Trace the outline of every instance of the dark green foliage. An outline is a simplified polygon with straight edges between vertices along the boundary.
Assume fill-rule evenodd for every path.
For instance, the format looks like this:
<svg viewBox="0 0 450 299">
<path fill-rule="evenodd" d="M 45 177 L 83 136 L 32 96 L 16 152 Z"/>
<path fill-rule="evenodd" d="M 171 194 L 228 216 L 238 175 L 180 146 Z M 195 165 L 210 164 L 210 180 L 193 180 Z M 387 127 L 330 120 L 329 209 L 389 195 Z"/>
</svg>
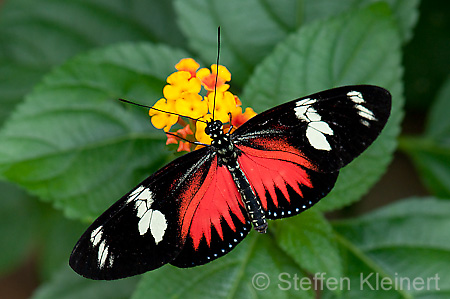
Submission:
<svg viewBox="0 0 450 299">
<path fill-rule="evenodd" d="M 321 213 L 344 207 L 361 199 L 386 171 L 395 151 L 404 113 L 402 47 L 413 38 L 413 29 L 419 15 L 418 0 L 361 1 L 349 0 L 290 1 L 190 0 L 161 1 L 9 0 L 0 9 L 0 172 L 1 183 L 0 220 L 2 247 L 0 254 L 0 274 L 12 270 L 33 250 L 39 252 L 38 265 L 43 283 L 33 298 L 151 298 L 156 297 L 229 298 L 233 297 L 314 298 L 319 294 L 324 298 L 443 298 L 450 293 L 450 235 L 450 203 L 444 199 L 428 198 L 407 199 L 355 219 L 330 222 Z M 145 111 L 118 103 L 117 98 L 126 98 L 150 106 L 160 98 L 165 81 L 180 58 L 193 57 L 206 66 L 216 62 L 216 29 L 220 24 L 222 32 L 221 63 L 232 72 L 231 86 L 245 106 L 250 106 L 257 112 L 307 94 L 346 84 L 374 84 L 387 88 L 393 95 L 392 115 L 380 138 L 363 154 L 341 172 L 335 189 L 313 209 L 291 219 L 270 222 L 267 236 L 253 233 L 228 255 L 212 263 L 192 269 L 179 269 L 169 265 L 135 278 L 107 283 L 85 280 L 72 272 L 67 264 L 71 248 L 88 223 L 137 183 L 174 157 L 166 148 L 164 134 L 151 126 Z M 450 199 L 450 80 L 447 80 L 429 112 L 426 132 L 418 137 L 400 137 L 400 149 L 412 157 L 422 178 L 433 196 Z M 403 289 L 375 290 L 360 288 L 361 276 L 378 273 L 380 279 L 440 277 L 438 287 L 420 291 Z M 299 288 L 299 280 L 306 281 L 318 273 L 324 273 L 323 279 L 349 278 L 351 288 Z M 268 277 L 254 278 L 257 273 L 265 273 Z M 375 275 L 367 281 L 374 285 Z"/>
</svg>

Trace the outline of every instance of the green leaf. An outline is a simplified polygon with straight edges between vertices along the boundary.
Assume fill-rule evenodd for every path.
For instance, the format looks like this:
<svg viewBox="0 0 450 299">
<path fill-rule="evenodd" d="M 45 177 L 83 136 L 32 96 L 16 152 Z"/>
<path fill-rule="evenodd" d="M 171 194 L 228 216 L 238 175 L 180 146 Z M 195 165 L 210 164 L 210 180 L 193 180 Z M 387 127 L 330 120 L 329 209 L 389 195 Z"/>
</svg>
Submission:
<svg viewBox="0 0 450 299">
<path fill-rule="evenodd" d="M 405 42 L 411 39 L 413 33 L 413 29 L 419 17 L 419 8 L 420 0 L 387 0 L 383 1 L 375 0 L 343 0 L 339 1 L 321 0 L 315 1 L 303 1 L 304 7 L 303 14 L 304 22 L 306 23 L 320 19 L 333 16 L 357 8 L 361 8 L 366 6 L 375 2 L 385 2 L 390 6 L 399 28 L 401 39 Z"/>
<path fill-rule="evenodd" d="M 34 235 L 37 231 L 36 229 L 37 221 L 36 204 L 23 191 L 12 185 L 5 182 L 0 182 L 0 188 L 1 192 L 0 199 L 0 236 L 2 247 L 0 251 L 0 274 L 6 273 L 22 262 L 26 255 L 31 253 L 31 246 L 34 240 Z"/>
<path fill-rule="evenodd" d="M 50 280 L 55 274 L 61 270 L 62 266 L 67 266 L 71 252 L 77 241 L 87 227 L 86 225 L 78 221 L 75 221 L 64 218 L 61 212 L 52 209 L 46 213 L 40 223 L 41 228 L 40 253 L 38 260 L 40 278 L 46 281 Z"/>
<path fill-rule="evenodd" d="M 420 177 L 429 190 L 436 196 L 444 198 L 450 197 L 450 146 L 445 146 L 431 139 L 427 139 L 426 137 L 403 137 L 400 141 L 401 149 L 407 153 L 412 159 L 420 174 Z"/>
<path fill-rule="evenodd" d="M 294 296 L 300 298 L 315 298 L 311 290 L 299 290 L 294 288 L 295 282 L 295 276 L 299 280 L 306 277 L 304 273 L 272 242 L 269 235 L 261 235 L 253 232 L 235 249 L 225 257 L 206 265 L 189 269 L 179 269 L 168 265 L 155 271 L 145 274 L 132 298 L 136 299 L 147 298 L 173 298 L 177 297 L 190 298 L 289 298 Z"/>
<path fill-rule="evenodd" d="M 342 0 L 338 1 L 322 0 L 306 1 L 276 0 L 263 1 L 251 0 L 246 1 L 232 0 L 227 1 L 215 0 L 177 0 L 174 5 L 179 17 L 180 28 L 188 38 L 189 44 L 205 61 L 215 62 L 217 53 L 217 42 L 216 33 L 217 27 L 221 26 L 222 35 L 221 52 L 221 62 L 229 68 L 233 75 L 233 82 L 243 85 L 251 74 L 255 66 L 272 51 L 275 46 L 286 38 L 290 33 L 294 32 L 299 28 L 312 22 L 325 19 L 359 7 L 365 7 L 374 0 Z M 412 29 L 418 18 L 418 8 L 419 0 L 389 0 L 388 2 L 394 13 L 403 40 L 408 40 L 412 34 Z M 335 39 L 330 35 L 331 40 Z"/>
<path fill-rule="evenodd" d="M 333 231 L 329 223 L 324 219 L 322 215 L 312 210 L 309 210 L 296 217 L 286 219 L 282 221 L 269 223 L 276 225 L 275 235 L 275 239 L 279 245 L 297 264 L 310 273 L 325 273 L 330 277 L 338 277 L 342 276 L 342 266 L 337 245 L 334 239 Z"/>
<path fill-rule="evenodd" d="M 338 239 L 343 249 L 343 253 L 347 256 L 346 273 L 343 274 L 351 280 L 350 290 L 345 289 L 343 294 L 345 298 L 424 298 L 428 296 L 435 298 L 444 297 L 450 293 L 450 202 L 429 198 L 412 198 L 395 203 L 357 219 L 351 220 L 338 221 L 333 225 L 338 235 Z M 400 289 L 400 283 L 397 288 L 386 291 L 378 284 L 379 291 L 372 290 L 376 285 L 376 275 L 380 284 L 383 278 L 387 281 L 401 282 L 400 278 L 403 278 L 403 289 Z M 414 279 L 425 282 L 423 290 L 419 290 L 412 285 Z M 411 283 L 411 288 L 407 288 L 408 279 Z M 429 283 L 427 288 L 427 278 Z"/>
<path fill-rule="evenodd" d="M 375 5 L 370 7 L 327 20 L 318 22 L 305 26 L 278 46 L 272 54 L 258 67 L 246 86 L 241 100 L 259 112 L 283 102 L 304 96 L 314 92 L 338 86 L 366 83 L 386 87 L 393 95 L 393 105 L 389 121 L 381 135 L 369 149 L 348 166 L 342 170 L 335 187 L 330 194 L 316 206 L 323 210 L 329 210 L 344 206 L 359 199 L 379 178 L 384 172 L 391 159 L 396 146 L 396 138 L 399 133 L 402 116 L 401 106 L 403 102 L 401 77 L 402 69 L 400 63 L 400 46 L 397 30 L 390 17 L 385 5 Z"/>
<path fill-rule="evenodd" d="M 450 22 L 446 21 L 450 11 L 450 2 L 444 2 L 421 1 L 420 6 L 420 19 L 414 31 L 414 38 L 403 48 L 403 63 L 405 67 L 405 72 L 404 76 L 406 105 L 408 110 L 420 113 L 429 109 L 439 90 L 445 80 L 449 75 L 450 63 L 450 33 Z"/>
<path fill-rule="evenodd" d="M 34 299 L 76 299 L 80 298 L 87 299 L 96 299 L 100 298 L 123 299 L 129 298 L 136 286 L 138 280 L 136 277 L 112 281 L 95 281 L 84 278 L 78 275 L 67 265 L 56 273 L 51 280 L 39 286 L 37 290 L 31 298 Z"/>
<path fill-rule="evenodd" d="M 85 217 L 97 215 L 142 179 L 152 173 L 168 159 L 169 151 L 163 150 L 165 135 L 151 126 L 146 110 L 121 104 L 117 99 L 122 98 L 135 99 L 145 104 L 151 105 L 161 97 L 166 76 L 173 72 L 175 63 L 187 55 L 183 52 L 163 46 L 156 46 L 142 43 L 118 45 L 77 57 L 51 73 L 26 99 L 18 108 L 0 132 L 0 170 L 7 179 L 20 185 L 41 198 L 53 202 L 55 206 L 64 210 L 70 217 Z"/>
<path fill-rule="evenodd" d="M 426 133 L 425 131 L 426 136 L 439 141 L 446 145 L 450 145 L 450 119 L 448 113 L 450 110 L 450 76 L 448 76 L 437 96 L 429 112 L 427 120 Z"/>
<path fill-rule="evenodd" d="M 429 113 L 426 130 L 424 135 L 419 137 L 403 137 L 400 141 L 401 149 L 407 153 L 412 159 L 421 174 L 421 178 L 430 191 L 437 196 L 450 198 L 450 123 L 448 115 L 448 111 L 450 111 L 450 76 L 443 86 Z"/>
<path fill-rule="evenodd" d="M 142 40 L 165 43 L 180 46 L 184 44 L 184 39 L 174 21 L 174 14 L 171 1 L 109 0 L 102 0 L 92 1 L 88 0 L 66 1 L 40 0 L 16 0 L 4 1 L 0 11 L 0 82 L 0 99 L 2 108 L 0 112 L 0 125 L 13 108 L 40 78 L 53 67 L 63 62 L 77 53 L 100 46 L 130 40 L 138 41 Z"/>
</svg>

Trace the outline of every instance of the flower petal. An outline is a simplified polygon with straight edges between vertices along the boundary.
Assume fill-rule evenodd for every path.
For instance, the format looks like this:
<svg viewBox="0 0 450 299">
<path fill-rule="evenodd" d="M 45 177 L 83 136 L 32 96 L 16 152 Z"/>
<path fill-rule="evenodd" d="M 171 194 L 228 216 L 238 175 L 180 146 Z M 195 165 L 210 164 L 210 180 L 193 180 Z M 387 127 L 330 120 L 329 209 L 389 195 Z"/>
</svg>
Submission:
<svg viewBox="0 0 450 299">
<path fill-rule="evenodd" d="M 175 65 L 175 68 L 180 71 L 187 71 L 191 74 L 191 78 L 196 76 L 196 72 L 197 70 L 200 66 L 194 59 L 190 58 L 184 58 L 186 59 L 181 59 L 180 62 Z"/>
</svg>

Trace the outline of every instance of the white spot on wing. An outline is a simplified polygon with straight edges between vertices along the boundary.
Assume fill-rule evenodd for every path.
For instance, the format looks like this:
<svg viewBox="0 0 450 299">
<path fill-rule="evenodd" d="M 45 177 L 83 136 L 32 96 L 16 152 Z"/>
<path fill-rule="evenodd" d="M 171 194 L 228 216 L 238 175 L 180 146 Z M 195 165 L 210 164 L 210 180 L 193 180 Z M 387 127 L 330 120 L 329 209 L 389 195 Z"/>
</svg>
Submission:
<svg viewBox="0 0 450 299">
<path fill-rule="evenodd" d="M 314 108 L 311 107 L 306 113 L 306 116 L 309 121 L 320 121 L 321 119 L 321 117 Z"/>
<path fill-rule="evenodd" d="M 370 127 L 370 123 L 367 121 L 363 119 L 361 119 L 360 122 L 365 126 Z"/>
<path fill-rule="evenodd" d="M 308 106 L 300 106 L 295 108 L 294 107 L 295 114 L 298 119 L 308 121 L 307 116 L 306 118 L 306 113 Z"/>
<path fill-rule="evenodd" d="M 145 188 L 142 186 L 140 186 L 134 190 L 130 195 L 127 201 L 127 203 L 134 202 L 137 215 L 138 218 L 142 218 L 150 209 L 154 201 L 153 194 L 150 190 L 149 188 Z"/>
<path fill-rule="evenodd" d="M 307 99 L 300 100 L 296 102 L 296 106 L 294 109 L 296 117 L 301 120 L 307 122 L 306 136 L 311 146 L 317 149 L 322 150 L 330 151 L 331 147 L 325 135 L 333 135 L 334 133 L 326 121 L 322 121 L 320 114 L 310 105 L 316 103 L 316 99 L 305 98 Z"/>
<path fill-rule="evenodd" d="M 140 216 L 139 215 L 137 216 L 141 218 L 140 219 L 138 223 L 138 227 L 140 235 L 144 235 L 148 230 L 150 227 L 150 223 L 152 216 L 152 212 L 154 211 L 150 209 L 145 212 Z"/>
<path fill-rule="evenodd" d="M 149 188 L 145 188 L 138 196 L 137 199 L 141 200 L 145 200 L 150 201 L 149 204 L 153 203 L 154 199 L 153 201 L 152 193 Z"/>
<path fill-rule="evenodd" d="M 322 121 L 314 121 L 309 124 L 308 128 L 312 128 L 317 130 L 324 134 L 333 135 L 334 132 L 333 131 L 326 122 Z"/>
<path fill-rule="evenodd" d="M 317 113 L 316 112 L 310 105 L 315 103 L 317 101 L 314 99 L 307 98 L 296 102 L 296 106 L 294 109 L 295 113 L 297 118 L 307 121 L 310 121 L 310 119 L 308 119 L 307 112 L 313 113 Z M 312 109 L 312 111 L 308 111 L 308 109 Z"/>
<path fill-rule="evenodd" d="M 358 109 L 358 114 L 362 117 L 363 117 L 369 120 L 376 120 L 376 119 L 372 111 L 367 108 L 363 106 L 358 104 L 358 105 L 354 106 Z"/>
<path fill-rule="evenodd" d="M 315 103 L 316 103 L 317 100 L 316 99 L 306 98 L 302 100 L 299 100 L 296 104 L 297 108 L 299 106 L 309 106 Z"/>
<path fill-rule="evenodd" d="M 331 150 L 331 147 L 328 142 L 324 134 L 310 126 L 307 127 L 306 134 L 308 140 L 313 147 L 320 150 L 327 150 L 327 151 Z"/>
<path fill-rule="evenodd" d="M 373 112 L 361 104 L 365 102 L 361 92 L 355 91 L 351 91 L 347 93 L 347 95 L 351 101 L 352 100 L 355 105 L 355 107 L 358 111 L 358 115 L 366 119 L 366 120 L 361 120 L 361 123 L 366 126 L 370 126 L 370 123 L 366 121 L 367 120 L 377 120 Z"/>
<path fill-rule="evenodd" d="M 110 247 L 106 245 L 106 241 L 104 239 L 100 244 L 98 250 L 98 259 L 99 267 L 102 268 L 106 265 L 105 264 L 108 254 L 109 248 Z"/>
<path fill-rule="evenodd" d="M 142 218 L 147 211 L 149 210 L 147 206 L 146 201 L 141 200 L 136 202 L 135 207 L 137 211 L 137 216 L 138 218 Z"/>
<path fill-rule="evenodd" d="M 137 195 L 141 193 L 144 188 L 143 186 L 140 186 L 134 190 L 128 197 L 127 203 L 131 202 L 135 200 Z"/>
<path fill-rule="evenodd" d="M 153 211 L 153 216 L 150 225 L 150 229 L 157 245 L 161 240 L 162 240 L 164 235 L 167 228 L 167 222 L 165 216 L 160 211 L 156 210 Z"/>
<path fill-rule="evenodd" d="M 147 233 L 149 229 L 154 239 L 156 244 L 157 244 L 162 240 L 164 235 L 167 228 L 167 222 L 165 216 L 159 210 L 153 210 L 149 209 L 143 216 L 138 223 L 140 235 L 145 235 L 143 234 Z"/>
<path fill-rule="evenodd" d="M 364 101 L 363 97 L 361 93 L 357 91 L 351 91 L 347 93 L 347 95 L 355 104 L 359 104 L 364 103 Z"/>
<path fill-rule="evenodd" d="M 150 231 L 157 245 L 161 241 L 167 228 L 167 222 L 165 217 L 160 211 L 152 209 L 151 208 L 154 201 L 154 196 L 150 189 L 142 186 L 138 186 L 129 196 L 127 202 L 135 202 L 134 206 L 136 211 L 136 215 L 139 219 L 138 224 L 139 235 L 145 235 L 149 231 Z"/>
<path fill-rule="evenodd" d="M 97 246 L 101 239 L 103 234 L 102 228 L 104 227 L 102 226 L 100 226 L 91 232 L 90 240 L 92 244 L 93 247 Z"/>
<path fill-rule="evenodd" d="M 114 261 L 114 257 L 110 254 L 108 261 L 109 267 L 111 267 L 112 266 Z"/>
</svg>

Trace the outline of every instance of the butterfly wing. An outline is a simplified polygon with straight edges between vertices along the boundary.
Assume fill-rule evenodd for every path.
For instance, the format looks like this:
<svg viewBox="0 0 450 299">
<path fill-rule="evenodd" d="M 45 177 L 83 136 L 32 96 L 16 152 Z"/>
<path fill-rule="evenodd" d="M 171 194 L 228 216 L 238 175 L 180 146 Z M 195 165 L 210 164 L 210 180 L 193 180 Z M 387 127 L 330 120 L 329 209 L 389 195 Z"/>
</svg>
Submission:
<svg viewBox="0 0 450 299">
<path fill-rule="evenodd" d="M 218 165 L 217 156 L 212 163 L 208 173 L 199 190 L 194 196 L 188 200 L 183 200 L 184 203 L 180 213 L 186 218 L 191 220 L 184 222 L 183 231 L 186 236 L 186 241 L 182 250 L 171 264 L 180 267 L 189 267 L 204 264 L 224 255 L 233 249 L 239 242 L 243 240 L 250 230 L 251 226 L 239 192 L 228 169 L 223 165 Z"/>
<path fill-rule="evenodd" d="M 362 85 L 341 87 L 321 92 L 280 105 L 255 116 L 240 127 L 232 134 L 233 143 L 242 152 L 237 160 L 259 198 L 266 213 L 267 218 L 272 219 L 281 218 L 295 215 L 312 206 L 329 192 L 336 181 L 339 169 L 346 165 L 365 150 L 377 137 L 386 123 L 390 113 L 391 97 L 388 91 L 377 86 Z"/>
<path fill-rule="evenodd" d="M 254 148 L 266 151 L 278 150 L 282 152 L 301 155 L 310 162 L 311 166 L 319 171 L 326 172 L 336 171 L 346 165 L 363 152 L 377 137 L 385 125 L 390 114 L 391 102 L 391 96 L 389 92 L 381 87 L 366 85 L 356 85 L 336 88 L 324 91 L 283 104 L 268 110 L 252 118 L 236 130 L 233 135 L 233 140 L 235 144 Z"/>
<path fill-rule="evenodd" d="M 183 248 L 185 237 L 182 232 L 183 222 L 191 220 L 180 217 L 180 208 L 200 191 L 201 182 L 205 180 L 215 156 L 209 148 L 204 148 L 176 159 L 149 177 L 114 204 L 93 222 L 77 243 L 70 257 L 70 265 L 77 273 L 88 278 L 97 279 L 118 279 L 142 273 L 159 267 L 173 260 Z"/>
<path fill-rule="evenodd" d="M 238 159 L 239 164 L 249 181 L 255 193 L 258 196 L 267 219 L 275 219 L 293 216 L 298 214 L 312 206 L 329 193 L 333 187 L 338 175 L 338 171 L 334 172 L 317 172 L 311 163 L 301 156 L 284 152 L 279 150 L 271 150 L 271 151 L 255 149 L 250 147 L 236 146 L 240 149 L 241 153 Z"/>
<path fill-rule="evenodd" d="M 218 166 L 216 154 L 209 148 L 204 148 L 185 155 L 173 161 L 145 180 L 123 197 L 100 216 L 82 236 L 73 250 L 70 260 L 71 267 L 82 276 L 94 279 L 118 279 L 146 272 L 170 262 L 178 267 L 190 267 L 206 263 L 227 253 L 239 243 L 248 233 L 251 227 L 237 189 L 228 170 L 222 165 Z"/>
</svg>

